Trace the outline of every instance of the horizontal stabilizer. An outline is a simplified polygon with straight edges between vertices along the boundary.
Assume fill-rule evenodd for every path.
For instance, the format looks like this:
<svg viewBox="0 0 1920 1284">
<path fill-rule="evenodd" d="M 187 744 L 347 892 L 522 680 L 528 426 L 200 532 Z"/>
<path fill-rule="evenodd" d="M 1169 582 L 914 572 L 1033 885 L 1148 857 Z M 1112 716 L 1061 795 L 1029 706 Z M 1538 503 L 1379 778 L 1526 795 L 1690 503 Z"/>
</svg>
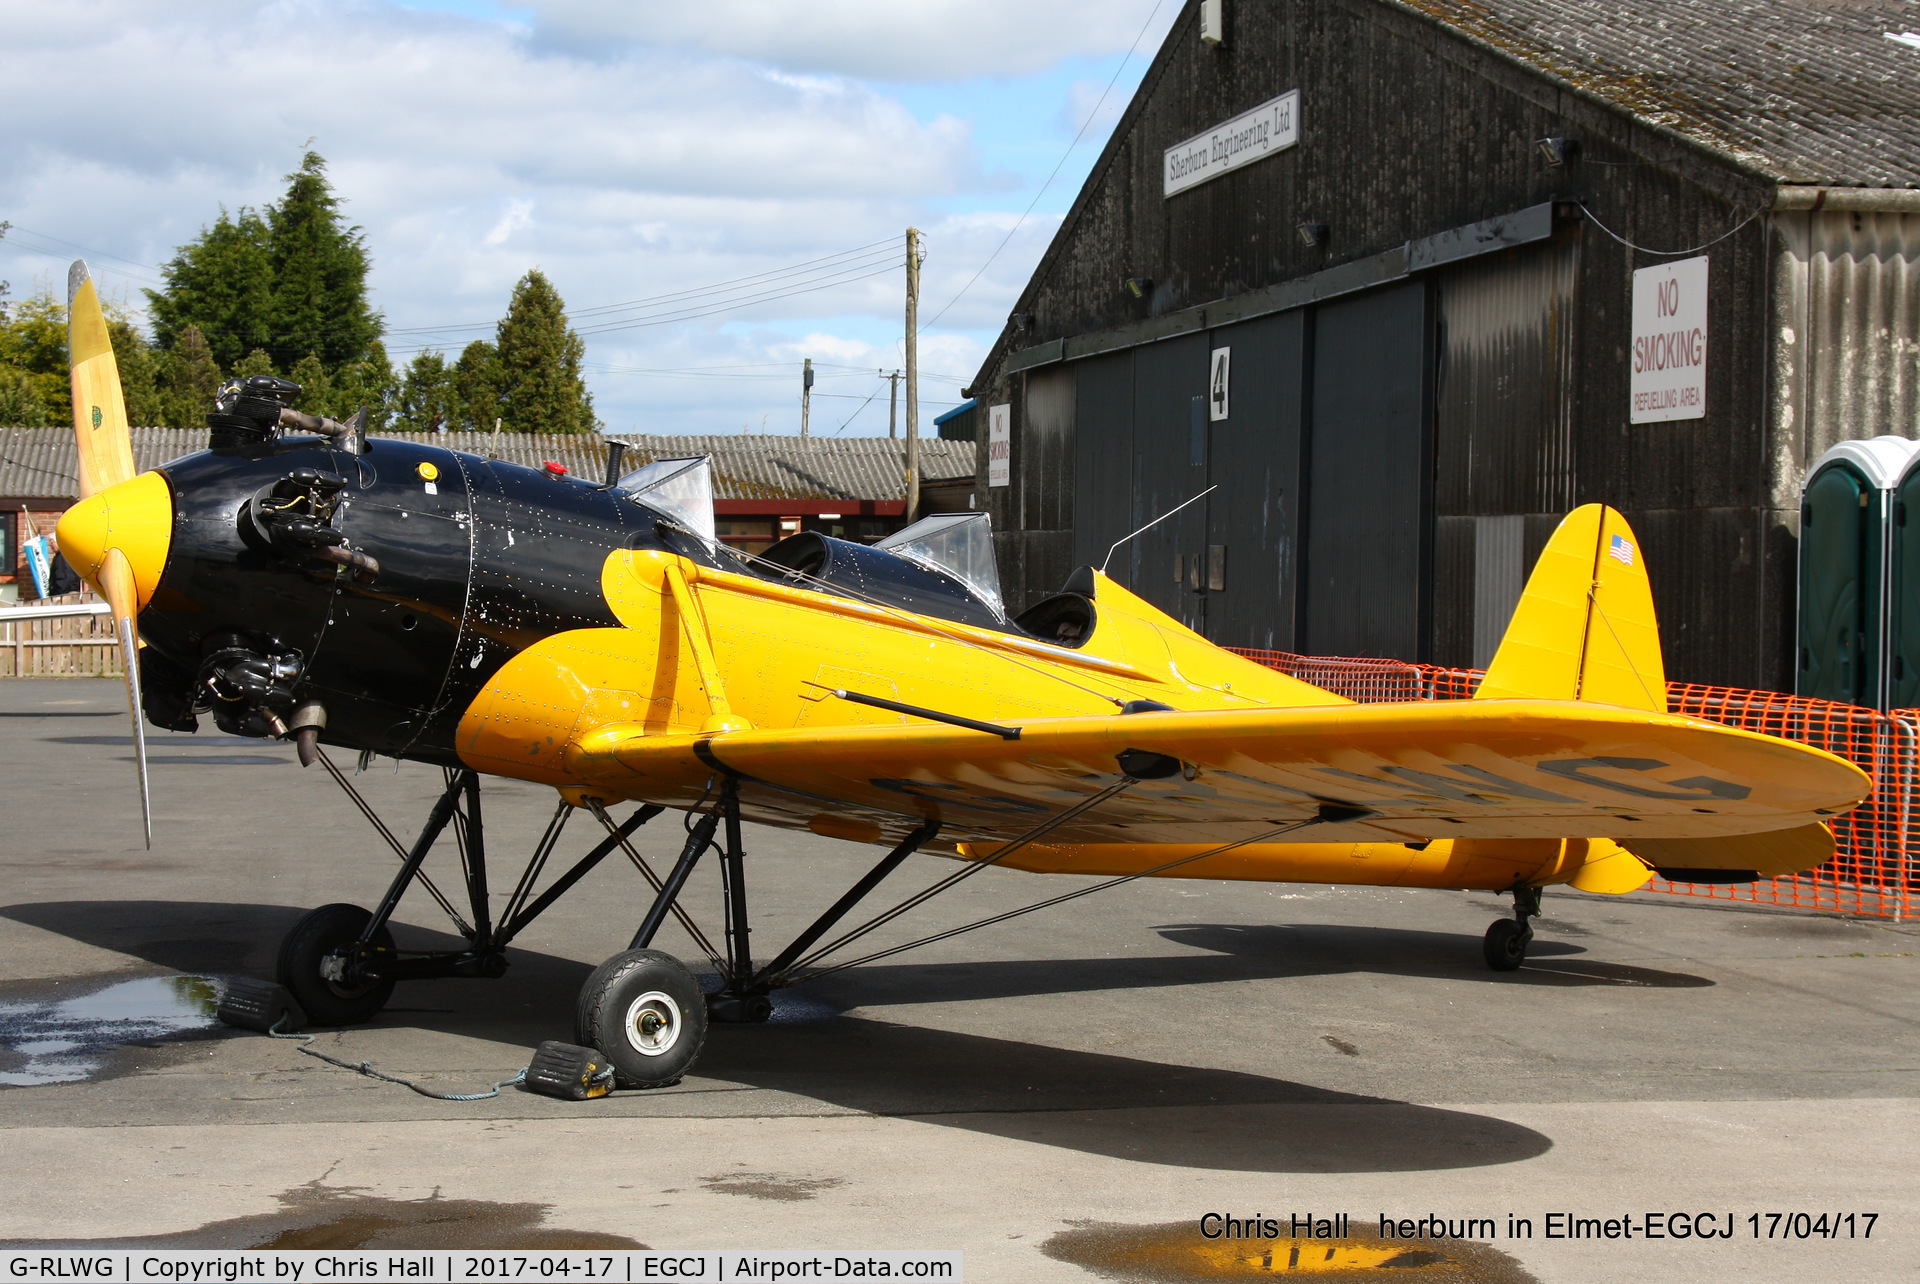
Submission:
<svg viewBox="0 0 1920 1284">
<path fill-rule="evenodd" d="M 1750 871 L 1759 878 L 1770 878 L 1810 870 L 1832 858 L 1836 844 L 1828 826 L 1817 823 L 1780 830 L 1751 834 L 1694 839 L 1619 838 L 1620 844 L 1658 869 L 1663 877 L 1700 882 L 1721 881 L 1709 878 L 1685 879 L 1684 871 Z"/>
</svg>

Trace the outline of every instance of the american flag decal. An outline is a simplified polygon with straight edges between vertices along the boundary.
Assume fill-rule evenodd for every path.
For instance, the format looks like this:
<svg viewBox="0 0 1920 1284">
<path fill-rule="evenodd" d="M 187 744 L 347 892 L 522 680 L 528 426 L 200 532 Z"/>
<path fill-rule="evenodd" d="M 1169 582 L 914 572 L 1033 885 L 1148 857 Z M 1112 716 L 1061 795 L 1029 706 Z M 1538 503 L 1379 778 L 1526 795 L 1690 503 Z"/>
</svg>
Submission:
<svg viewBox="0 0 1920 1284">
<path fill-rule="evenodd" d="M 1630 566 L 1634 565 L 1634 545 L 1619 534 L 1615 534 L 1611 538 L 1608 555 L 1616 559 L 1625 565 Z"/>
</svg>

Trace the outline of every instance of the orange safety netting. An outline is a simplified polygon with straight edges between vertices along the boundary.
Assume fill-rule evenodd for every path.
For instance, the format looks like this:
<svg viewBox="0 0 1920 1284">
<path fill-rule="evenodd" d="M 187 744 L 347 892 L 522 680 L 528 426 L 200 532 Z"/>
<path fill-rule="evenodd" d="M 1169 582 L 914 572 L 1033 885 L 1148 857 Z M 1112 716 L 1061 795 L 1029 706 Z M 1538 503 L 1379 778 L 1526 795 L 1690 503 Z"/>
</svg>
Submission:
<svg viewBox="0 0 1920 1284">
<path fill-rule="evenodd" d="M 1874 791 L 1858 809 L 1831 822 L 1839 849 L 1831 861 L 1807 873 L 1743 884 L 1705 885 L 1653 880 L 1649 889 L 1676 894 L 1897 918 L 1907 917 L 1920 872 L 1915 831 L 1920 803 L 1920 710 L 1879 711 L 1774 692 L 1669 682 L 1668 711 L 1810 744 L 1852 761 L 1875 781 Z M 1228 648 L 1252 660 L 1361 703 L 1470 698 L 1484 671 L 1366 658 L 1312 657 L 1267 650 Z"/>
</svg>

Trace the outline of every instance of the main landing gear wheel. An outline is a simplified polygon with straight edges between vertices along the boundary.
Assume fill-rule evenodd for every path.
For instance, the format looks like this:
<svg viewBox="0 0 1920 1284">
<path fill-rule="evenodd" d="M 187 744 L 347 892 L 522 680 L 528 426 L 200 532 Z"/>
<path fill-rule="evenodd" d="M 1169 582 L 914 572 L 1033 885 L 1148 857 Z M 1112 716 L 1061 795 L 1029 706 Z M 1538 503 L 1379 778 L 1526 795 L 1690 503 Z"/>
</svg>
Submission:
<svg viewBox="0 0 1920 1284">
<path fill-rule="evenodd" d="M 339 902 L 315 909 L 298 921 L 282 942 L 277 967 L 279 983 L 293 995 L 314 1025 L 339 1026 L 363 1023 L 377 1014 L 391 998 L 394 979 L 354 977 L 344 953 L 356 944 L 372 916 L 367 909 Z M 394 946 L 390 933 L 383 926 L 370 943 L 391 959 Z"/>
<path fill-rule="evenodd" d="M 1542 909 L 1541 888 L 1516 885 L 1511 889 L 1514 900 L 1513 918 L 1498 920 L 1490 926 L 1483 941 L 1483 955 L 1490 968 L 1497 971 L 1510 971 L 1518 969 L 1524 961 L 1528 947 L 1533 938 L 1529 919 L 1540 916 Z"/>
<path fill-rule="evenodd" d="M 708 1027 L 706 999 L 698 981 L 678 960 L 660 951 L 636 948 L 612 957 L 594 972 L 580 993 L 575 1040 L 603 1052 L 615 1070 L 616 1083 L 623 1088 L 656 1088 L 678 1083 L 702 1050 Z"/>
<path fill-rule="evenodd" d="M 1490 926 L 1483 941 L 1483 953 L 1488 966 L 1497 971 L 1510 971 L 1518 969 L 1523 962 L 1533 934 L 1524 923 L 1515 919 L 1498 919 Z"/>
</svg>

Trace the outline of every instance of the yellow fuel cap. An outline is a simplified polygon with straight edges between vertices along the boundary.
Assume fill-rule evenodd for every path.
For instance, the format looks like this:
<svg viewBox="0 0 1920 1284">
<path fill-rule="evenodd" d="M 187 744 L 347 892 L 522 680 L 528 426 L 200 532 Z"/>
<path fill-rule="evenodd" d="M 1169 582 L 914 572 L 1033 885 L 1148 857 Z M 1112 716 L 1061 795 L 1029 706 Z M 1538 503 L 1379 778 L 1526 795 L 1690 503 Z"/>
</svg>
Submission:
<svg viewBox="0 0 1920 1284">
<path fill-rule="evenodd" d="M 417 473 L 423 480 L 430 481 L 436 480 L 439 474 L 439 470 L 435 464 L 423 461 L 417 465 Z"/>
</svg>

